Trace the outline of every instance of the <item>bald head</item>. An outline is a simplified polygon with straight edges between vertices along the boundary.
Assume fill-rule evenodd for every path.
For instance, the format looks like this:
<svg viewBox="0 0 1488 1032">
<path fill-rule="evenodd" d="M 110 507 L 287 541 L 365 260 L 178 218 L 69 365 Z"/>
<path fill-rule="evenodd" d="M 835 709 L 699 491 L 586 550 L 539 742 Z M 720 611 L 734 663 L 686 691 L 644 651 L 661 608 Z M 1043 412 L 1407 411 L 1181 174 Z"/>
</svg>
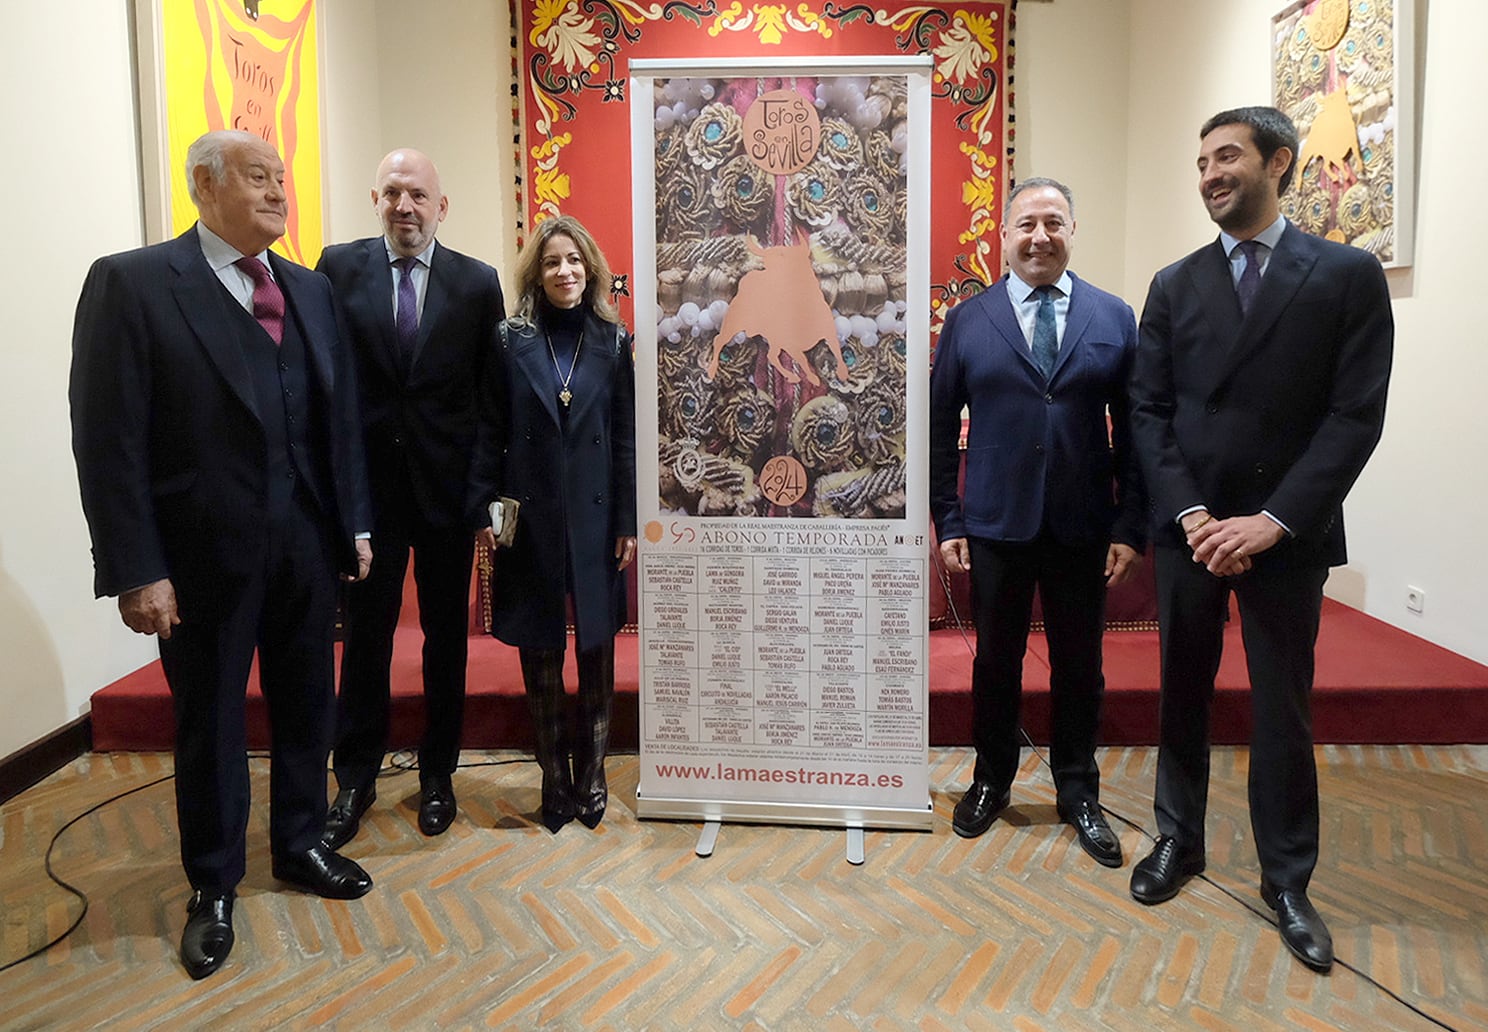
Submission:
<svg viewBox="0 0 1488 1032">
<path fill-rule="evenodd" d="M 446 216 L 449 201 L 442 193 L 437 168 L 427 156 L 416 150 L 404 148 L 391 151 L 379 164 L 372 193 L 373 204 L 382 222 L 386 238 L 394 252 L 401 256 L 415 256 L 425 250 L 434 238 L 438 225 Z"/>
</svg>

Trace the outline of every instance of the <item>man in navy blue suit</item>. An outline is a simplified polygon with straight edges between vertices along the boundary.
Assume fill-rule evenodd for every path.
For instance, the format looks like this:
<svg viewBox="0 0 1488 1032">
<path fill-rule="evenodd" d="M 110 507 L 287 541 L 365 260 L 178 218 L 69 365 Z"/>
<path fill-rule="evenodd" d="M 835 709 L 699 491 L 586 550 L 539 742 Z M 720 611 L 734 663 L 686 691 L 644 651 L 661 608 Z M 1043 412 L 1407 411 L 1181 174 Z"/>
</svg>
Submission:
<svg viewBox="0 0 1488 1032">
<path fill-rule="evenodd" d="M 953 828 L 962 837 L 980 836 L 1007 805 L 1018 766 L 1021 681 L 1035 587 L 1039 593 L 1049 648 L 1052 721 L 1051 757 L 1060 817 L 1074 826 L 1081 846 L 1102 865 L 1121 866 L 1121 845 L 1101 812 L 1095 750 L 1104 685 L 1101 646 L 1106 588 L 1129 578 L 1145 546 L 1142 492 L 1128 429 L 1127 382 L 1136 349 L 1136 321 L 1128 304 L 1067 272 L 1075 224 L 1071 191 L 1058 181 L 1035 177 L 1018 183 L 1008 198 L 1001 234 L 1010 274 L 949 312 L 936 354 L 930 382 L 930 493 L 941 554 L 951 572 L 970 570 L 977 641 L 972 681 L 975 764 L 972 784 L 955 808 Z M 962 408 L 969 411 L 964 492 L 957 493 Z"/>
<path fill-rule="evenodd" d="M 182 862 L 194 893 L 180 947 L 182 962 L 194 979 L 217 971 L 232 947 L 234 889 L 244 875 L 250 800 L 244 710 L 246 682 L 255 650 L 271 725 L 270 839 L 273 875 L 324 897 L 363 896 L 373 884 L 363 869 L 321 844 L 333 699 L 333 637 L 337 572 L 347 581 L 366 577 L 371 561 L 370 520 L 350 352 L 341 344 L 328 280 L 267 250 L 286 230 L 285 166 L 271 145 L 247 132 L 219 131 L 200 137 L 188 149 L 186 174 L 200 221 L 173 241 L 99 259 L 87 275 L 76 313 L 71 387 L 74 453 L 93 547 L 96 595 L 117 597 L 122 619 L 133 631 L 156 635 L 174 705 L 176 796 Z"/>
<path fill-rule="evenodd" d="M 1155 275 L 1144 307 L 1133 387 L 1133 431 L 1151 495 L 1162 654 L 1160 742 L 1154 804 L 1160 834 L 1155 847 L 1132 871 L 1131 894 L 1148 905 L 1170 899 L 1205 866 L 1205 816 L 1209 771 L 1209 713 L 1231 592 L 1237 598 L 1251 687 L 1253 716 L 1248 803 L 1262 874 L 1259 894 L 1276 913 L 1283 943 L 1307 966 L 1326 971 L 1334 960 L 1330 933 L 1305 894 L 1319 851 L 1318 795 L 1309 709 L 1323 588 L 1330 567 L 1347 562 L 1341 504 L 1381 436 L 1393 343 L 1393 320 L 1387 284 L 1378 260 L 1368 252 L 1303 233 L 1280 215 L 1279 198 L 1293 177 L 1299 137 L 1289 118 L 1272 107 L 1249 107 L 1218 113 L 1200 129 L 1199 192 L 1220 237 Z"/>
</svg>

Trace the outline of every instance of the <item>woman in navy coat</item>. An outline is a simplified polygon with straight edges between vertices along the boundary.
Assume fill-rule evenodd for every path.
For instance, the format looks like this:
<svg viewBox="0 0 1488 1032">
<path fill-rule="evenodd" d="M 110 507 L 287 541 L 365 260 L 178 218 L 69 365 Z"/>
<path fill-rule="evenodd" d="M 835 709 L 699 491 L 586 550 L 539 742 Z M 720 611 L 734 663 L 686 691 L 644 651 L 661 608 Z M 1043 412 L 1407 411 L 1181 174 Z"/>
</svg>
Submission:
<svg viewBox="0 0 1488 1032">
<path fill-rule="evenodd" d="M 540 222 L 518 259 L 518 314 L 500 325 L 500 361 L 491 363 L 472 487 L 483 506 L 503 496 L 521 503 L 512 546 L 497 549 L 493 532 L 484 532 L 493 550 L 492 634 L 518 648 L 542 777 L 542 819 L 553 833 L 575 817 L 592 829 L 602 820 L 608 795 L 604 767 L 614 683 L 614 636 L 625 621 L 626 599 L 623 575 L 636 552 L 634 391 L 631 341 L 608 298 L 611 273 L 592 236 L 576 219 L 563 215 Z M 571 601 L 577 651 L 577 722 L 568 713 L 562 671 L 567 640 L 565 603 Z"/>
</svg>

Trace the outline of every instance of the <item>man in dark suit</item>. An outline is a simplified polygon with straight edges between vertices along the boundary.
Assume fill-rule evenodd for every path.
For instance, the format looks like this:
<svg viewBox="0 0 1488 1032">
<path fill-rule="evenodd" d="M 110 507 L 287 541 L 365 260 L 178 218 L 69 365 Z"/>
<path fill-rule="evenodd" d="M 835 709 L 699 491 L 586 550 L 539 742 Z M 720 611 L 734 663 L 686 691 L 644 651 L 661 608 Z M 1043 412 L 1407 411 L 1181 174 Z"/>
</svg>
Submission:
<svg viewBox="0 0 1488 1032">
<path fill-rule="evenodd" d="M 1265 902 L 1275 911 L 1282 940 L 1307 966 L 1326 971 L 1334 959 L 1330 934 L 1305 894 L 1317 857 L 1319 813 L 1309 707 L 1323 588 L 1330 567 L 1346 562 L 1342 503 L 1381 435 L 1393 340 L 1393 321 L 1386 280 L 1377 260 L 1367 252 L 1304 234 L 1279 215 L 1279 197 L 1293 177 L 1298 138 L 1290 119 L 1271 107 L 1223 111 L 1201 128 L 1199 191 L 1221 237 L 1155 275 L 1143 313 L 1133 392 L 1133 430 L 1153 504 L 1162 660 L 1161 723 L 1155 807 L 1160 836 L 1152 853 L 1134 867 L 1130 892 L 1149 905 L 1174 897 L 1185 880 L 1204 869 L 1204 827 L 1209 768 L 1209 710 L 1231 592 L 1238 602 L 1254 706 L 1248 797 Z"/>
<path fill-rule="evenodd" d="M 157 637 L 174 704 L 177 809 L 183 864 L 194 892 L 181 945 L 182 961 L 195 979 L 216 971 L 231 950 L 234 889 L 244 875 L 249 793 L 244 707 L 246 683 L 255 648 L 272 729 L 270 833 L 274 875 L 325 897 L 356 899 L 372 887 L 364 870 L 321 844 L 333 696 L 333 632 L 337 570 L 347 579 L 365 576 L 371 561 L 370 540 L 354 538 L 370 521 L 349 351 L 340 344 L 329 284 L 322 277 L 265 250 L 285 231 L 284 167 L 273 147 L 249 133 L 226 131 L 201 136 L 187 151 L 187 180 L 201 217 L 195 227 L 169 242 L 97 260 L 84 283 L 76 317 L 70 399 L 82 500 L 92 536 L 97 596 L 116 596 L 126 625 Z"/>
<path fill-rule="evenodd" d="M 375 780 L 388 744 L 391 656 L 411 548 L 423 641 L 425 727 L 418 757 L 421 789 L 417 824 L 426 836 L 447 831 L 457 808 L 451 780 L 458 760 L 464 703 L 474 534 L 490 520 L 466 505 L 477 422 L 476 395 L 505 305 L 495 269 L 435 242 L 435 234 L 449 207 L 435 165 L 419 151 L 403 149 L 388 153 L 379 166 L 371 197 L 385 234 L 326 249 L 317 267 L 330 279 L 357 364 L 378 557 L 367 580 L 349 590 L 334 760 L 339 791 L 328 813 L 324 841 L 334 848 L 352 839 L 375 796 Z"/>
<path fill-rule="evenodd" d="M 1129 441 L 1126 387 L 1136 347 L 1135 317 L 1127 304 L 1066 271 L 1075 225 L 1070 190 L 1052 179 L 1021 181 L 1009 196 L 1001 232 L 1010 275 L 950 311 L 938 346 L 930 381 L 930 502 L 944 560 L 950 571 L 971 571 L 977 641 L 972 683 L 975 762 L 972 785 L 954 809 L 953 829 L 964 838 L 982 834 L 1007 804 L 1018 765 L 1021 680 L 1035 586 L 1039 591 L 1049 647 L 1052 720 L 1051 759 L 1060 817 L 1074 826 L 1081 846 L 1099 863 L 1121 865 L 1121 845 L 1101 812 L 1095 749 L 1103 691 L 1102 648 L 1105 590 L 1129 577 L 1145 545 L 1140 482 Z M 962 407 L 970 410 L 964 492 L 957 494 Z"/>
</svg>

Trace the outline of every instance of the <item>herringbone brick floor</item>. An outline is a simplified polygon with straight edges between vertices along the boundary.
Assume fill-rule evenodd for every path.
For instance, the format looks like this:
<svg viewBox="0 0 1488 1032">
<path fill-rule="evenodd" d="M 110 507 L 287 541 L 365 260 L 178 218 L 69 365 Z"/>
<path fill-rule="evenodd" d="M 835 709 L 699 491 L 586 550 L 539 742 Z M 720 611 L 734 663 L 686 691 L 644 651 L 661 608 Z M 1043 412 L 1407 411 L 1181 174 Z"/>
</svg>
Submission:
<svg viewBox="0 0 1488 1032">
<path fill-rule="evenodd" d="M 1437 1028 L 1341 966 L 1320 978 L 1293 961 L 1256 908 L 1257 870 L 1245 810 L 1246 751 L 1215 750 L 1208 875 L 1246 904 L 1197 879 L 1173 902 L 1147 909 L 1126 894 L 1131 862 L 1146 851 L 1140 832 L 1120 825 L 1128 866 L 1116 872 L 1092 863 L 1056 819 L 1048 774 L 1029 753 L 1009 812 L 980 840 L 958 839 L 948 817 L 971 768 L 967 750 L 933 750 L 934 832 L 867 832 L 865 866 L 847 865 L 843 832 L 775 826 L 725 825 L 713 858 L 693 855 L 698 825 L 635 820 L 636 756 L 611 758 L 611 810 L 596 833 L 574 824 L 552 837 L 536 823 L 539 775 L 531 761 L 467 769 L 455 779 L 462 815 L 444 838 L 425 840 L 414 826 L 417 775 L 399 772 L 379 782 L 379 800 L 348 850 L 378 881 L 368 898 L 343 904 L 284 890 L 270 877 L 266 840 L 267 761 L 252 760 L 256 798 L 248 870 L 236 910 L 237 945 L 222 972 L 193 984 L 175 959 L 187 893 L 178 865 L 171 784 L 161 783 L 103 807 L 65 832 L 54 855 L 55 870 L 92 899 L 84 924 L 59 947 L 0 974 L 0 1029 L 705 1029 L 1376 1030 Z M 1311 895 L 1333 930 L 1339 957 L 1398 991 L 1454 1029 L 1488 1028 L 1488 747 L 1321 747 L 1324 853 Z M 56 828 L 95 803 L 171 772 L 168 755 L 103 753 L 82 758 L 0 809 L 0 964 L 65 929 L 81 905 L 46 879 L 41 860 Z M 1148 826 L 1155 750 L 1103 750 L 1104 803 Z M 467 764 L 522 757 L 466 752 Z"/>
</svg>

